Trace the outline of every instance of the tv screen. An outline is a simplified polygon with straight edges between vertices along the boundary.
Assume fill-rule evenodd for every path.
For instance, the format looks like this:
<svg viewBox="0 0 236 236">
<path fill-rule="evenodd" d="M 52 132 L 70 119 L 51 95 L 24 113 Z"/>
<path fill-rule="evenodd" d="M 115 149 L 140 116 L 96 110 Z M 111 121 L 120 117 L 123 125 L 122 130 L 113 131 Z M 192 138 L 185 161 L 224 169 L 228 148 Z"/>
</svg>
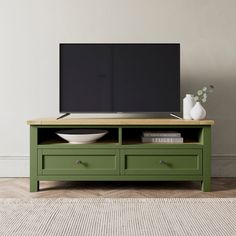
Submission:
<svg viewBox="0 0 236 236">
<path fill-rule="evenodd" d="M 180 109 L 180 44 L 148 44 L 60 44 L 60 112 L 80 113 L 88 113 L 92 112 L 101 113 L 124 112 L 178 112 Z"/>
</svg>

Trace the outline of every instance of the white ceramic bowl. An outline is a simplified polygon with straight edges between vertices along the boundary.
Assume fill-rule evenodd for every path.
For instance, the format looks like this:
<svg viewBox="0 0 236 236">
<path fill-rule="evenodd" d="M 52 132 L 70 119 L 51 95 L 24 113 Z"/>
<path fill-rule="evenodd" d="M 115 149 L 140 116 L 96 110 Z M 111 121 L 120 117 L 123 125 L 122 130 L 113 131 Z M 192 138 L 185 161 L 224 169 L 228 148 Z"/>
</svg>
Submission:
<svg viewBox="0 0 236 236">
<path fill-rule="evenodd" d="M 71 144 L 87 144 L 96 142 L 96 141 L 108 133 L 109 132 L 105 130 L 89 129 L 73 129 L 69 130 L 62 130 L 55 133 L 62 138 L 67 141 Z"/>
</svg>

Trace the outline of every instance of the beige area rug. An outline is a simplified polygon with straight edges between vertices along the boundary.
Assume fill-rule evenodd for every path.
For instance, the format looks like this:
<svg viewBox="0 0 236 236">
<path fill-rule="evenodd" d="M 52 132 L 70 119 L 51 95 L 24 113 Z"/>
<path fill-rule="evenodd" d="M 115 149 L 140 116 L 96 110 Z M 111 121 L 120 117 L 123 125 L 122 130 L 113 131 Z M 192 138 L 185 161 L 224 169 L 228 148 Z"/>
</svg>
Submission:
<svg viewBox="0 0 236 236">
<path fill-rule="evenodd" d="M 125 235 L 130 236 L 150 236 L 154 235 L 167 236 L 177 235 L 182 236 L 187 235 L 206 236 L 210 235 L 215 236 L 236 236 L 236 198 L 224 199 L 196 199 L 184 198 L 180 199 L 176 198 L 169 199 L 101 199 L 97 198 L 89 199 L 84 198 L 76 199 L 51 199 L 0 199 L 0 236 L 12 236 L 16 235 L 23 236 L 46 235 L 50 236 L 57 235 L 64 235 L 69 236 L 73 235 L 84 236 L 90 235 L 95 236 L 121 236 Z"/>
</svg>

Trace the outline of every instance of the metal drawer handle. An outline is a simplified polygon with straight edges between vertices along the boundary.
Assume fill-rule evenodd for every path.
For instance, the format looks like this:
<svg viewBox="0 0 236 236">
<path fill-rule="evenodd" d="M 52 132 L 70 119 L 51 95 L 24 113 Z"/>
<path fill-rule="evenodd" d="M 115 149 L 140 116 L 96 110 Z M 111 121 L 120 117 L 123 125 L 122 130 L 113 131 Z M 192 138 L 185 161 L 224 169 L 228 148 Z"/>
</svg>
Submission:
<svg viewBox="0 0 236 236">
<path fill-rule="evenodd" d="M 166 162 L 162 160 L 160 160 L 160 164 L 166 164 L 167 166 L 167 162 Z"/>
<path fill-rule="evenodd" d="M 83 163 L 79 160 L 76 160 L 76 164 L 79 165 Z"/>
</svg>

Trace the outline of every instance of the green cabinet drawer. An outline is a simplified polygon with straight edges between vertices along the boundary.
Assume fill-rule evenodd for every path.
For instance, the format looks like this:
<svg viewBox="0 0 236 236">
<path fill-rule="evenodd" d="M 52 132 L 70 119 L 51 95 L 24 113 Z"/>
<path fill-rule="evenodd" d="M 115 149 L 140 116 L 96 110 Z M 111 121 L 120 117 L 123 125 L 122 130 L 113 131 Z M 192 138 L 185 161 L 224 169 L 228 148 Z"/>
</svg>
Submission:
<svg viewBox="0 0 236 236">
<path fill-rule="evenodd" d="M 119 175 L 119 151 L 114 149 L 62 149 L 38 149 L 38 174 L 41 175 Z"/>
<path fill-rule="evenodd" d="M 124 175 L 202 175 L 202 149 L 140 149 L 125 149 L 120 151 L 121 153 L 121 174 Z"/>
</svg>

